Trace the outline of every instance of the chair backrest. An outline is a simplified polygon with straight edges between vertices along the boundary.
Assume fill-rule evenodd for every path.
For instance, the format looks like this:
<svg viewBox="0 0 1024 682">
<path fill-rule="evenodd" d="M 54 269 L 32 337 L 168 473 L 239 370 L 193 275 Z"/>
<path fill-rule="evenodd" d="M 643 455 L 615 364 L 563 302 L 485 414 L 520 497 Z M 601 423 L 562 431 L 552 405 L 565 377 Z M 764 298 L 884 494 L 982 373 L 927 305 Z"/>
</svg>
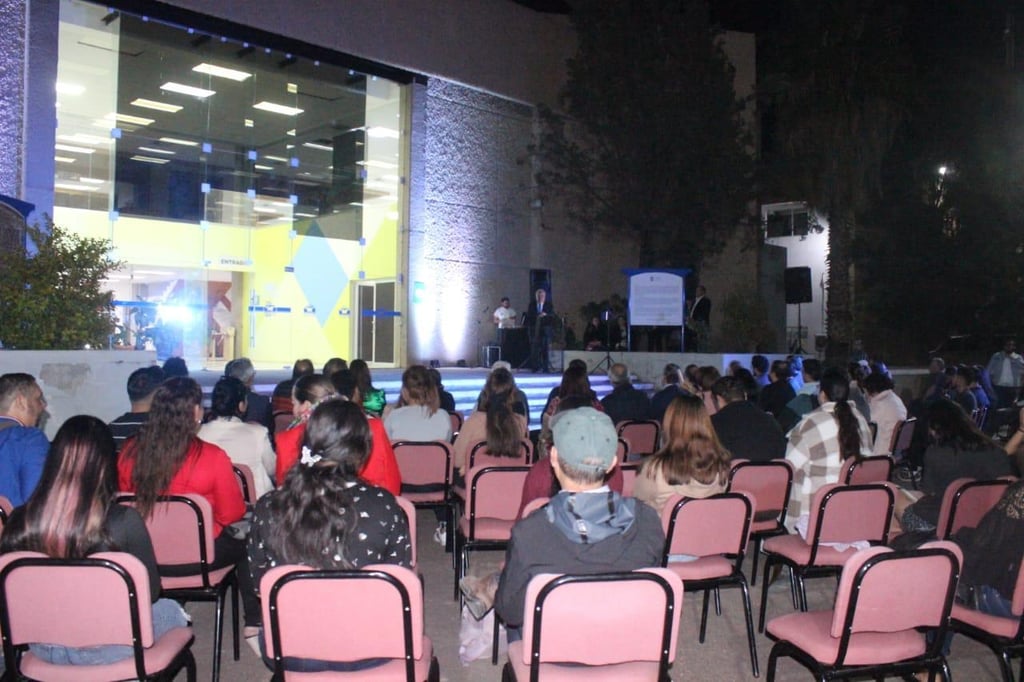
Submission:
<svg viewBox="0 0 1024 682">
<path fill-rule="evenodd" d="M 660 434 L 660 423 L 655 420 L 626 420 L 616 424 L 618 436 L 625 440 L 628 445 L 628 452 L 637 454 L 644 453 L 652 453 L 658 450 Z"/>
<path fill-rule="evenodd" d="M 538 497 L 528 502 L 523 508 L 521 518 L 525 518 L 538 509 L 540 509 L 550 501 L 550 497 Z"/>
<path fill-rule="evenodd" d="M 842 481 L 847 484 L 883 483 L 889 481 L 894 465 L 894 459 L 889 455 L 880 455 L 876 456 L 868 456 L 859 458 L 853 457 L 844 460 L 842 466 L 843 476 Z"/>
<path fill-rule="evenodd" d="M 291 424 L 294 420 L 294 416 L 290 411 L 273 412 L 274 429 L 274 433 L 281 433 L 288 429 Z"/>
<path fill-rule="evenodd" d="M 847 485 L 837 484 L 827 484 L 816 491 L 812 499 L 807 535 L 807 539 L 812 546 L 810 562 L 813 563 L 818 545 L 822 543 L 849 543 L 859 541 L 867 541 L 873 544 L 886 544 L 894 503 L 894 495 L 890 487 L 884 484 Z"/>
<path fill-rule="evenodd" d="M 667 565 L 669 555 L 682 554 L 699 557 L 720 555 L 741 560 L 745 552 L 753 513 L 753 504 L 747 492 L 727 492 L 701 499 L 684 497 L 679 495 L 672 496 L 663 508 L 662 525 L 666 535 L 666 541 L 663 556 L 663 565 Z"/>
<path fill-rule="evenodd" d="M 616 454 L 618 462 L 622 464 L 627 461 L 629 454 L 629 444 L 621 436 L 617 440 L 617 450 Z"/>
<path fill-rule="evenodd" d="M 668 569 L 654 568 L 629 572 L 592 575 L 564 575 L 542 574 L 533 578 L 527 586 L 525 616 L 523 627 L 523 662 L 527 664 L 553 662 L 605 665 L 635 661 L 660 662 L 664 675 L 676 652 L 683 589 L 681 579 Z M 531 671 L 531 680 L 535 680 L 539 672 L 535 664 Z M 628 624 L 628 636 L 621 636 L 623 623 Z"/>
<path fill-rule="evenodd" d="M 971 414 L 972 419 L 979 429 L 984 427 L 987 415 L 988 408 L 984 407 L 977 407 Z"/>
<path fill-rule="evenodd" d="M 403 496 L 396 496 L 396 501 L 405 513 L 409 530 L 409 538 L 411 550 L 410 557 L 410 563 L 412 567 L 417 567 L 417 518 L 415 504 Z"/>
<path fill-rule="evenodd" d="M 917 421 L 917 417 L 911 417 L 906 420 L 899 422 L 893 431 L 890 451 L 894 457 L 899 458 L 901 454 L 910 448 Z"/>
<path fill-rule="evenodd" d="M 457 412 L 448 411 L 448 413 L 450 420 L 452 436 L 454 438 L 460 432 L 464 422 L 462 414 Z"/>
<path fill-rule="evenodd" d="M 785 516 L 791 494 L 793 475 L 792 465 L 786 460 L 779 459 L 762 462 L 751 462 L 747 460 L 734 460 L 730 472 L 728 491 L 742 491 L 749 494 L 754 504 L 754 510 L 758 517 L 772 511 L 777 514 L 777 522 L 781 524 Z"/>
<path fill-rule="evenodd" d="M 350 661 L 372 658 L 405 659 L 407 679 L 414 680 L 414 662 L 423 656 L 423 599 L 421 582 L 415 573 L 403 567 L 391 565 L 369 565 L 360 570 L 325 571 L 302 566 L 279 566 L 268 571 L 260 581 L 266 652 L 275 662 L 276 673 L 280 673 L 284 656 L 319 660 Z"/>
<path fill-rule="evenodd" d="M 976 480 L 968 478 L 960 478 L 949 484 L 944 492 L 940 508 L 936 532 L 938 538 L 947 539 L 960 528 L 977 526 L 983 516 L 994 507 L 1006 490 L 1013 482 L 1011 478 L 988 480 Z"/>
<path fill-rule="evenodd" d="M 158 496 L 151 514 L 144 519 L 151 538 L 157 562 L 160 566 L 187 565 L 199 565 L 201 570 L 195 573 L 203 573 L 205 587 L 209 563 L 214 560 L 213 512 L 208 500 L 200 494 Z M 136 499 L 134 495 L 118 495 L 118 502 L 134 506 Z"/>
<path fill-rule="evenodd" d="M 953 542 L 935 542 L 907 552 L 896 552 L 884 547 L 873 547 L 856 553 L 844 566 L 839 582 L 830 633 L 832 637 L 841 638 L 836 665 L 842 664 L 851 636 L 859 632 L 886 633 L 902 632 L 918 628 L 939 628 L 940 635 L 931 647 L 942 646 L 941 632 L 945 629 L 951 610 L 962 558 L 959 548 Z"/>
<path fill-rule="evenodd" d="M 1018 617 L 1024 615 L 1024 562 L 1021 562 L 1016 580 L 1013 594 L 1011 600 L 1011 613 Z M 1024 635 L 1024 622 L 1023 620 L 1018 631 L 1018 639 Z"/>
<path fill-rule="evenodd" d="M 528 445 L 528 441 L 521 440 L 519 454 L 515 457 L 506 457 L 494 455 L 488 450 L 486 441 L 481 441 L 475 444 L 471 449 L 469 456 L 467 470 L 477 466 L 513 466 L 531 464 L 530 459 L 533 452 Z"/>
<path fill-rule="evenodd" d="M 402 483 L 412 485 L 444 484 L 444 494 L 447 494 L 451 479 L 451 446 L 443 441 L 399 441 L 392 444 L 393 450 L 399 467 Z"/>
<path fill-rule="evenodd" d="M 237 463 L 233 463 L 233 467 L 234 473 L 242 491 L 245 502 L 249 504 L 255 504 L 257 499 L 254 475 L 250 467 L 244 464 Z"/>
<path fill-rule="evenodd" d="M 470 536 L 474 536 L 474 525 L 478 518 L 496 519 L 506 521 L 514 521 L 518 518 L 523 486 L 530 467 L 526 466 L 497 467 L 477 466 L 467 471 L 467 499 L 463 509 L 463 516 L 470 521 Z"/>
<path fill-rule="evenodd" d="M 633 497 L 633 493 L 637 476 L 642 465 L 641 462 L 631 462 L 620 465 L 620 469 L 623 477 L 623 482 L 622 497 Z"/>
<path fill-rule="evenodd" d="M 9 648 L 7 660 L 13 661 L 13 647 L 29 643 L 44 642 L 73 647 L 112 645 L 135 646 L 136 670 L 143 677 L 142 648 L 154 645 L 148 571 L 139 559 L 127 553 L 103 552 L 81 559 L 54 559 L 37 552 L 13 552 L 0 556 L 0 626 L 4 634 L 5 651 Z"/>
</svg>

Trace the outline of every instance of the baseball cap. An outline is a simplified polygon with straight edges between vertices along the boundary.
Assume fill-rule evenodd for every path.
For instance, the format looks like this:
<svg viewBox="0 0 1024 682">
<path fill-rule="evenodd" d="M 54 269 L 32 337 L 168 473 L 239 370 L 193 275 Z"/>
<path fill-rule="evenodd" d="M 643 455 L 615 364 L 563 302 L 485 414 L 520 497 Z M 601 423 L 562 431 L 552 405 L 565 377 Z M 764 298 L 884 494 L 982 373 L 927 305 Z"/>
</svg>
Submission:
<svg viewBox="0 0 1024 682">
<path fill-rule="evenodd" d="M 578 469 L 607 470 L 617 456 L 618 437 L 611 419 L 606 414 L 591 407 L 581 407 L 557 414 L 552 420 L 552 434 L 559 461 Z"/>
</svg>

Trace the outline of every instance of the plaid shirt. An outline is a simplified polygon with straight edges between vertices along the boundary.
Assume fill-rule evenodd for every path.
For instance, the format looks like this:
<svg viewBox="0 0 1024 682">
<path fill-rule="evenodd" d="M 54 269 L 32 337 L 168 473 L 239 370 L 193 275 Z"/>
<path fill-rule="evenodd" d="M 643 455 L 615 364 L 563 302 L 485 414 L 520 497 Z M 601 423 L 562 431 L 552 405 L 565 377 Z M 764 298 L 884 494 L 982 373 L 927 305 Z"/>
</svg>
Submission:
<svg viewBox="0 0 1024 682">
<path fill-rule="evenodd" d="M 842 462 L 840 452 L 838 420 L 834 417 L 835 402 L 827 402 L 805 416 L 790 432 L 786 458 L 794 466 L 794 479 L 785 525 L 792 529 L 801 515 L 810 513 L 810 506 L 814 493 L 823 485 L 839 482 Z M 860 439 L 860 453 L 866 457 L 872 454 L 872 440 L 867 422 L 858 410 L 850 403 L 852 411 L 858 422 Z"/>
</svg>

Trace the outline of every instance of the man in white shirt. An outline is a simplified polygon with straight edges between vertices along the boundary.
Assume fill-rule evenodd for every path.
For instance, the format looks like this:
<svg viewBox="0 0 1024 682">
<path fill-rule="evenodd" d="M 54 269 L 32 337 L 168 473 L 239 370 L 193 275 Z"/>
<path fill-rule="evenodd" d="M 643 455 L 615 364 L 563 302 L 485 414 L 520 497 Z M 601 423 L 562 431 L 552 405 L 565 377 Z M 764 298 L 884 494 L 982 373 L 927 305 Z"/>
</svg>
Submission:
<svg viewBox="0 0 1024 682">
<path fill-rule="evenodd" d="M 1013 405 L 1017 398 L 1020 391 L 1022 374 L 1024 367 L 1024 359 L 1016 351 L 1015 340 L 1009 339 L 1005 343 L 1002 351 L 995 353 L 989 361 L 987 368 L 992 380 L 999 402 L 999 407 L 1009 407 Z"/>
<path fill-rule="evenodd" d="M 498 329 L 503 329 L 514 328 L 516 325 L 517 311 L 511 307 L 509 297 L 502 297 L 499 307 L 495 311 L 493 315 L 493 320 Z"/>
</svg>

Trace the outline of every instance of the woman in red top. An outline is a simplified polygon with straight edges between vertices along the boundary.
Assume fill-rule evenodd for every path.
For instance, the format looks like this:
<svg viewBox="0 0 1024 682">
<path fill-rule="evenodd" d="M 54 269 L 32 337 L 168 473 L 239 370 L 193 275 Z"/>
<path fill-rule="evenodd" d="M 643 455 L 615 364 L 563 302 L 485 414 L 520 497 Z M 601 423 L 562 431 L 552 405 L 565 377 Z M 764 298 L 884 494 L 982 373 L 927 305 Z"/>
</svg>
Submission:
<svg viewBox="0 0 1024 682">
<path fill-rule="evenodd" d="M 224 527 L 242 519 L 247 509 L 229 457 L 221 448 L 201 440 L 196 435 L 203 416 L 201 387 L 193 380 L 185 376 L 166 380 L 154 393 L 148 419 L 137 435 L 126 443 L 118 458 L 118 478 L 120 490 L 135 493 L 137 500 L 137 508 L 144 518 L 152 513 L 157 497 L 166 494 L 200 494 L 210 502 L 214 518 L 215 550 L 212 567 L 217 568 L 237 564 L 248 635 L 261 622 L 259 603 L 251 589 L 245 542 L 224 532 Z"/>
<path fill-rule="evenodd" d="M 286 430 L 274 434 L 277 459 L 275 481 L 278 486 L 282 485 L 289 470 L 298 460 L 307 422 L 315 407 L 322 401 L 335 395 L 334 387 L 329 379 L 319 374 L 309 374 L 296 379 L 292 388 L 292 412 L 294 419 Z"/>
</svg>

